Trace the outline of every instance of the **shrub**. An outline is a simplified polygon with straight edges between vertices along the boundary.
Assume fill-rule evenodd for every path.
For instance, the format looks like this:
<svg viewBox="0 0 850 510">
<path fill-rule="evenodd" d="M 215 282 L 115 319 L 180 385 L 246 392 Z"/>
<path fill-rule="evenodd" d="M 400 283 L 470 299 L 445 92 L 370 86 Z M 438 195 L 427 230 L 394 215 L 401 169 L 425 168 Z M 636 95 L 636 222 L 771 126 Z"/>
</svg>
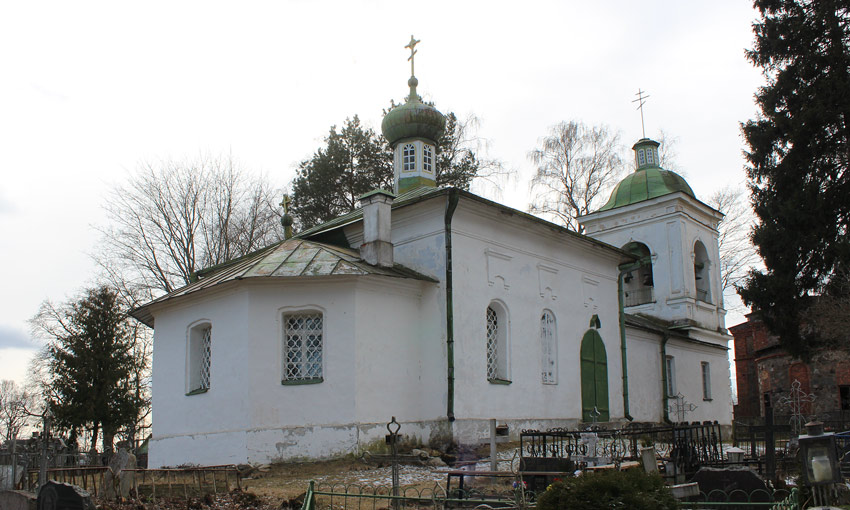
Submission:
<svg viewBox="0 0 850 510">
<path fill-rule="evenodd" d="M 638 510 L 672 510 L 678 508 L 678 504 L 658 474 L 647 474 L 638 468 L 624 471 L 609 471 L 597 473 L 587 473 L 552 484 L 538 499 L 537 510 L 588 510 L 611 509 Z"/>
</svg>

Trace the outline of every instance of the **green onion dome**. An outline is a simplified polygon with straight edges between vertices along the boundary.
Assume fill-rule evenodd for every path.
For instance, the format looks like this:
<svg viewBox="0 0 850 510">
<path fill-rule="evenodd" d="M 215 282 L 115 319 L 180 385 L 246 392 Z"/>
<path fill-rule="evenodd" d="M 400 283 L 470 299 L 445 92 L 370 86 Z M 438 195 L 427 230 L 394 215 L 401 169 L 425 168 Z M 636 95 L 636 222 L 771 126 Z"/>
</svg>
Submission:
<svg viewBox="0 0 850 510">
<path fill-rule="evenodd" d="M 409 79 L 410 93 L 403 105 L 396 106 L 385 115 L 381 126 L 384 137 L 393 145 L 400 140 L 411 138 L 423 138 L 436 143 L 445 131 L 445 116 L 432 106 L 422 102 L 416 91 L 418 80 L 413 76 Z"/>
<path fill-rule="evenodd" d="M 633 147 L 635 152 L 636 170 L 621 181 L 614 189 L 607 203 L 598 210 L 604 211 L 678 192 L 682 192 L 694 198 L 695 194 L 684 178 L 674 172 L 665 170 L 659 166 L 658 153 L 657 149 L 660 144 L 653 140 L 642 138 Z"/>
</svg>

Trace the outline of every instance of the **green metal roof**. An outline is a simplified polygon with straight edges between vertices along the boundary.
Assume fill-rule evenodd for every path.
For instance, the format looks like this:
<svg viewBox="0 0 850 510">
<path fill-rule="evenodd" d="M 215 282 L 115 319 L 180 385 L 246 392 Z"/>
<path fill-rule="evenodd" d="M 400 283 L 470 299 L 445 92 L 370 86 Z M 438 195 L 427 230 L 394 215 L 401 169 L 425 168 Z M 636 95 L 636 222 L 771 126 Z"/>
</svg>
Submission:
<svg viewBox="0 0 850 510">
<path fill-rule="evenodd" d="M 153 323 L 153 317 L 149 309 L 150 305 L 190 294 L 228 282 L 247 279 L 276 277 L 281 278 L 309 278 L 335 276 L 360 276 L 373 275 L 422 280 L 432 282 L 436 280 L 399 264 L 395 264 L 393 268 L 371 265 L 361 260 L 359 251 L 307 240 L 294 238 L 280 242 L 224 264 L 199 272 L 199 279 L 185 286 L 133 310 L 129 313 L 150 327 Z"/>
<path fill-rule="evenodd" d="M 684 178 L 673 172 L 665 170 L 658 165 L 658 155 L 657 148 L 660 144 L 652 139 L 643 138 L 633 145 L 637 170 L 625 178 L 615 187 L 608 201 L 599 211 L 603 211 L 625 206 L 662 196 L 678 192 L 682 192 L 696 199 L 693 191 Z"/>
<path fill-rule="evenodd" d="M 614 189 L 607 203 L 598 210 L 603 211 L 625 206 L 658 197 L 678 192 L 682 192 L 696 199 L 694 192 L 684 179 L 676 173 L 656 167 L 646 167 L 637 170 L 621 181 Z"/>
<path fill-rule="evenodd" d="M 425 138 L 436 143 L 444 132 L 446 121 L 444 115 L 431 105 L 421 102 L 421 98 L 416 93 L 416 86 L 419 82 L 415 77 L 411 77 L 408 83 L 410 87 L 410 94 L 403 105 L 396 106 L 385 115 L 381 126 L 384 137 L 393 145 L 400 140 L 410 138 Z"/>
</svg>

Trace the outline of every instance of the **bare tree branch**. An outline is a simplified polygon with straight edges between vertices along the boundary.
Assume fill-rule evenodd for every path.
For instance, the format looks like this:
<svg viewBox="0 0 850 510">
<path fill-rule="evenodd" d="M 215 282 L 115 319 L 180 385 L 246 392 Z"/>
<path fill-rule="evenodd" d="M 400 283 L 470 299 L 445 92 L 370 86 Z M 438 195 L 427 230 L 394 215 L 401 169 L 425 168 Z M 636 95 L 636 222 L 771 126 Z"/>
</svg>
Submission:
<svg viewBox="0 0 850 510">
<path fill-rule="evenodd" d="M 721 269 L 721 285 L 724 292 L 731 290 L 740 283 L 747 275 L 750 268 L 758 262 L 758 255 L 750 240 L 750 233 L 755 220 L 753 213 L 743 189 L 739 187 L 728 185 L 718 190 L 709 197 L 707 204 L 725 214 L 718 228 L 718 240 Z"/>
<path fill-rule="evenodd" d="M 260 248 L 282 238 L 281 215 L 277 208 L 278 196 L 266 179 L 249 177 L 230 157 L 202 157 L 193 161 L 166 161 L 155 164 L 145 163 L 126 184 L 115 187 L 104 208 L 110 223 L 100 227 L 104 239 L 99 250 L 94 256 L 109 282 L 130 302 L 148 299 L 164 292 L 170 292 L 190 282 L 194 273 L 200 269 L 225 262 Z"/>
<path fill-rule="evenodd" d="M 551 127 L 549 136 L 540 139 L 540 147 L 529 153 L 529 158 L 538 167 L 530 185 L 535 196 L 530 207 L 530 212 L 552 216 L 569 228 L 581 232 L 584 228 L 577 222 L 578 217 L 587 214 L 597 208 L 625 170 L 618 133 L 611 133 L 606 126 L 588 126 L 578 121 L 569 121 Z"/>
</svg>

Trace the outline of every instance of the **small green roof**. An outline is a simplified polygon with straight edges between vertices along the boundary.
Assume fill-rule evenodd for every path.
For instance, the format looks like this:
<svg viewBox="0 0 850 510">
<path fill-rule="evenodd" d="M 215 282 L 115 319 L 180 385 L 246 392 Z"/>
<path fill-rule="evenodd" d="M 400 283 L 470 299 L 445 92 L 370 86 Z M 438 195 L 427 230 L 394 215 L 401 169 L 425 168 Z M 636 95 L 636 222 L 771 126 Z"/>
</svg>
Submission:
<svg viewBox="0 0 850 510">
<path fill-rule="evenodd" d="M 684 178 L 674 172 L 665 170 L 657 165 L 657 150 L 658 142 L 647 139 L 641 139 L 633 147 L 636 153 L 637 169 L 621 181 L 614 189 L 608 201 L 599 211 L 603 211 L 621 207 L 678 192 L 682 192 L 694 198 L 695 194 Z M 642 158 L 637 158 L 638 150 L 646 151 L 646 155 L 641 154 Z"/>
<path fill-rule="evenodd" d="M 422 102 L 416 91 L 418 81 L 415 77 L 411 77 L 408 83 L 410 87 L 410 94 L 403 105 L 396 106 L 387 113 L 382 122 L 382 133 L 392 146 L 400 140 L 411 138 L 425 138 L 436 143 L 444 133 L 446 120 L 442 113 L 432 106 Z"/>
</svg>

